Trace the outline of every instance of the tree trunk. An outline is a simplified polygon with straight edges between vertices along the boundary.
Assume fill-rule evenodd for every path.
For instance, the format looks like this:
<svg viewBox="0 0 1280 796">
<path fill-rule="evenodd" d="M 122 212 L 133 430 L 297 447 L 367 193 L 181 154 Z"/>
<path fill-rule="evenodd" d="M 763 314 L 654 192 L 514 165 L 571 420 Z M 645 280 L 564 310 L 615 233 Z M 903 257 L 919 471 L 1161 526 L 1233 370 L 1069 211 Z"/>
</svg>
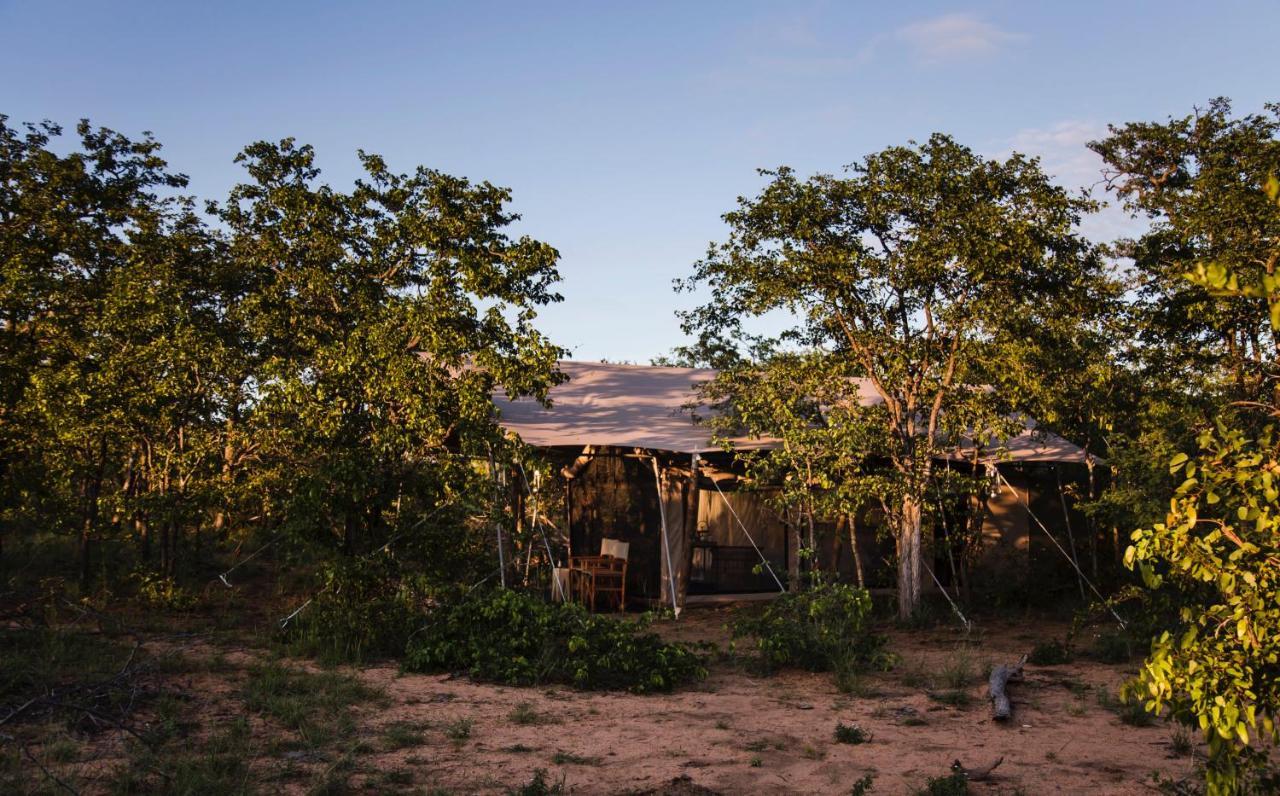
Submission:
<svg viewBox="0 0 1280 796">
<path fill-rule="evenodd" d="M 849 536 L 849 542 L 854 565 L 857 585 L 861 588 L 865 588 L 865 583 L 863 569 L 857 542 L 856 527 L 856 523 L 853 516 L 849 515 L 842 515 L 840 520 L 847 524 Z"/>
<path fill-rule="evenodd" d="M 787 522 L 791 540 L 792 555 L 788 558 L 788 565 L 789 589 L 794 590 L 801 590 L 800 571 L 800 562 L 802 550 L 802 532 L 798 522 Z"/>
<path fill-rule="evenodd" d="M 916 496 L 909 495 L 903 498 L 898 521 L 897 545 L 898 553 L 898 613 L 901 620 L 909 620 L 917 613 L 921 600 L 922 576 L 922 513 L 920 503 Z"/>
<path fill-rule="evenodd" d="M 818 553 L 816 531 L 811 500 L 805 513 L 808 533 L 807 546 L 809 557 L 807 570 L 809 578 L 809 584 L 812 585 L 815 581 L 815 574 L 819 569 Z"/>
<path fill-rule="evenodd" d="M 92 579 L 92 554 L 98 517 L 102 482 L 104 475 L 107 446 L 105 436 L 99 444 L 99 455 L 95 474 L 85 480 L 83 488 L 84 507 L 80 541 L 80 587 L 82 596 L 88 592 Z"/>
<path fill-rule="evenodd" d="M 1091 514 L 1087 518 L 1087 527 L 1089 534 L 1089 548 L 1092 574 L 1096 583 L 1099 579 L 1099 565 L 1097 551 L 1097 527 Z M 1096 499 L 1096 483 L 1094 469 L 1095 465 L 1093 457 L 1086 452 L 1086 463 L 1088 475 L 1088 498 L 1091 502 Z"/>
</svg>

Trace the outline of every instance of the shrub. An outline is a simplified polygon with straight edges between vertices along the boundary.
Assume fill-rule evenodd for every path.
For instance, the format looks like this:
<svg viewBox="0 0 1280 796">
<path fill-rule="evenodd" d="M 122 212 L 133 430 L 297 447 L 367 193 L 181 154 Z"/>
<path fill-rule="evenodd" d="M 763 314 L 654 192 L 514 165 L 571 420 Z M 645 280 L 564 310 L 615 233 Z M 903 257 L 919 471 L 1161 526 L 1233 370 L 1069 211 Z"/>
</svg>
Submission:
<svg viewBox="0 0 1280 796">
<path fill-rule="evenodd" d="M 1133 656 L 1133 647 L 1132 640 L 1123 632 L 1108 632 L 1099 634 L 1096 638 L 1092 652 L 1094 658 L 1103 663 L 1116 664 L 1129 662 Z"/>
<path fill-rule="evenodd" d="M 834 735 L 836 742 L 853 745 L 864 743 L 871 739 L 871 734 L 866 730 L 856 723 L 846 724 L 842 722 L 838 722 L 835 728 Z"/>
<path fill-rule="evenodd" d="M 565 793 L 564 778 L 563 775 L 559 782 L 549 783 L 547 779 L 548 775 L 546 770 L 540 768 L 535 770 L 532 780 L 522 787 L 515 789 L 509 789 L 508 793 L 514 796 L 550 796 Z"/>
<path fill-rule="evenodd" d="M 636 693 L 663 691 L 706 676 L 703 656 L 687 645 L 665 643 L 655 634 L 644 629 L 646 623 L 592 615 L 578 605 L 549 603 L 513 590 L 489 590 L 430 612 L 426 625 L 409 643 L 404 666 L 410 671 L 465 671 L 477 679 L 517 685 L 565 684 L 588 690 L 626 690 Z"/>
<path fill-rule="evenodd" d="M 844 584 L 828 583 L 817 585 L 805 591 L 786 593 L 777 598 L 759 616 L 739 619 L 731 625 L 734 638 L 754 637 L 764 671 L 793 666 L 813 671 L 837 671 L 848 672 L 851 668 L 884 662 L 884 639 L 867 628 L 872 605 L 869 593 L 864 589 Z"/>
<path fill-rule="evenodd" d="M 963 773 L 956 772 L 942 777 L 930 777 L 927 781 L 925 787 L 916 791 L 917 796 L 967 796 L 970 792 L 968 781 Z"/>
<path fill-rule="evenodd" d="M 345 560 L 322 570 L 323 585 L 313 600 L 285 630 L 286 641 L 294 652 L 316 656 L 329 663 L 361 662 L 372 659 L 398 657 L 404 653 L 407 640 L 419 623 L 421 596 L 408 579 L 402 577 L 392 560 Z"/>
<path fill-rule="evenodd" d="M 874 774 L 867 774 L 853 783 L 850 794 L 850 796 L 864 796 L 874 789 Z"/>
<path fill-rule="evenodd" d="M 198 599 L 196 595 L 178 585 L 173 578 L 148 572 L 134 573 L 131 579 L 135 592 L 135 598 L 142 606 L 169 611 L 189 611 L 197 605 Z"/>
<path fill-rule="evenodd" d="M 1027 661 L 1034 665 L 1050 666 L 1069 663 L 1072 659 L 1071 651 L 1068 645 L 1061 641 L 1054 639 L 1047 642 L 1043 642 L 1036 645 L 1028 656 Z"/>
</svg>

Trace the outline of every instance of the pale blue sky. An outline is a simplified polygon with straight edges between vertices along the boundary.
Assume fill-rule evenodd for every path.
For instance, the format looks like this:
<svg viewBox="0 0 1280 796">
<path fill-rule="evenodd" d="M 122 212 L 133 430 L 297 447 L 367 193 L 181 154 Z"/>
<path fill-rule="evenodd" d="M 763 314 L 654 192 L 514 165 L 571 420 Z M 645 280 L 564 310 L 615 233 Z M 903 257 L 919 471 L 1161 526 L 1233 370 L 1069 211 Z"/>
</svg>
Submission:
<svg viewBox="0 0 1280 796">
<path fill-rule="evenodd" d="M 291 136 L 317 146 L 327 181 L 343 186 L 357 173 L 356 148 L 382 153 L 400 171 L 419 164 L 511 187 L 524 231 L 560 248 L 565 302 L 544 312 L 541 326 L 577 358 L 645 361 L 682 341 L 672 309 L 692 302 L 670 287 L 724 230 L 718 216 L 762 184 L 753 170 L 787 163 L 804 172 L 832 171 L 876 149 L 941 130 L 990 155 L 1018 149 L 1044 155 L 1047 166 L 1073 187 L 1092 180 L 1097 167 L 1082 145 L 1110 123 L 1179 115 L 1217 95 L 1231 96 L 1241 112 L 1280 98 L 1280 3 L 1268 2 L 690 3 L 358 3 L 0 2 L 0 110 L 16 122 L 48 118 L 69 125 L 81 116 L 128 133 L 153 130 L 174 167 L 191 175 L 193 193 L 219 199 L 239 176 L 232 156 L 250 140 Z M 1103 218 L 1088 227 L 1098 237 L 1113 234 L 1118 222 Z"/>
</svg>

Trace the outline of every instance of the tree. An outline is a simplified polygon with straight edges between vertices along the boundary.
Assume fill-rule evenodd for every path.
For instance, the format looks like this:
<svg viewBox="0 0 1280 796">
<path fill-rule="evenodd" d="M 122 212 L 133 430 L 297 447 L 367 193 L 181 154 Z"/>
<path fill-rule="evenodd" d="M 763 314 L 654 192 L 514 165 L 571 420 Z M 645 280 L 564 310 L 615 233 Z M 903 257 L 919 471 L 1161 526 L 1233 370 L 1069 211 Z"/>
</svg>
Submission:
<svg viewBox="0 0 1280 796">
<path fill-rule="evenodd" d="M 888 458 L 890 512 L 898 553 L 899 614 L 910 617 L 919 605 L 922 583 L 923 517 L 935 458 L 969 436 L 997 440 L 1011 430 L 999 386 L 1021 364 L 1011 355 L 1013 334 L 1054 317 L 1087 317 L 1092 308 L 1091 293 L 1104 279 L 1096 252 L 1075 231 L 1075 224 L 1094 205 L 1053 185 L 1034 161 L 1017 154 L 1004 161 L 983 158 L 941 134 L 923 144 L 889 148 L 848 167 L 846 177 L 820 175 L 802 181 L 788 168 L 762 172 L 771 181 L 757 197 L 739 199 L 738 208 L 723 217 L 731 229 L 727 242 L 712 246 L 684 288 L 710 287 L 708 304 L 683 316 L 685 332 L 704 340 L 744 337 L 747 321 L 771 313 L 788 313 L 793 322 L 773 342 L 822 358 L 840 406 L 859 407 L 861 378 L 875 399 L 864 411 L 851 412 Z"/>
<path fill-rule="evenodd" d="M 1205 777 L 1211 794 L 1233 794 L 1248 789 L 1249 774 L 1265 760 L 1265 752 L 1251 742 L 1260 735 L 1275 743 L 1280 737 L 1276 721 L 1280 694 L 1280 518 L 1280 405 L 1246 401 L 1228 404 L 1199 436 L 1196 454 L 1179 453 L 1169 461 L 1169 472 L 1184 478 L 1171 497 L 1166 519 L 1134 533 L 1124 563 L 1139 572 L 1147 587 L 1164 595 L 1177 609 L 1172 626 L 1153 639 L 1151 652 L 1129 692 L 1156 715 L 1168 708 L 1173 719 L 1203 731 L 1211 749 Z M 1198 265 L 1186 275 L 1187 281 L 1219 298 L 1249 306 L 1274 331 L 1280 331 L 1280 294 L 1273 268 L 1280 255 L 1280 237 L 1248 241 L 1252 253 L 1262 256 L 1262 270 L 1255 259 L 1238 256 Z M 1270 175 L 1264 199 L 1279 223 L 1280 181 Z M 1274 353 L 1260 370 L 1263 391 L 1274 382 L 1278 362 Z"/>
<path fill-rule="evenodd" d="M 347 193 L 319 183 L 312 148 L 288 141 L 252 144 L 239 157 L 251 180 L 234 188 L 217 213 L 226 228 L 239 282 L 226 310 L 244 328 L 247 342 L 235 413 L 249 424 L 244 444 L 254 446 L 253 491 L 267 515 L 277 517 L 294 536 L 355 555 L 389 540 L 439 504 L 452 501 L 462 516 L 489 491 L 474 460 L 505 444 L 490 398 L 496 388 L 517 395 L 546 395 L 560 351 L 532 326 L 538 307 L 554 301 L 556 250 L 531 238 L 510 239 L 504 230 L 518 217 L 506 211 L 510 191 L 420 168 L 411 174 L 394 174 L 378 156 L 360 153 L 366 175 Z"/>
<path fill-rule="evenodd" d="M 3 202 L 0 214 L 0 247 L 5 275 L 0 282 L 0 310 L 5 340 L 2 356 L 4 381 L 0 428 L 7 465 L 0 465 L 10 517 L 25 513 L 29 520 L 78 534 L 80 582 L 87 589 L 92 573 L 94 548 L 104 533 L 118 529 L 142 492 L 140 447 L 165 440 L 192 439 L 184 433 L 207 412 L 198 393 L 201 351 L 187 335 L 213 328 L 205 277 L 205 234 L 189 203 L 157 192 L 183 187 L 186 178 L 170 172 L 149 135 L 138 142 L 83 120 L 77 127 L 80 150 L 58 156 L 48 146 L 62 131 L 54 124 L 30 125 L 22 136 L 1 120 Z M 191 468 L 164 453 L 157 454 L 175 468 Z"/>
<path fill-rule="evenodd" d="M 1268 104 L 1265 113 L 1233 118 L 1230 101 L 1220 98 L 1189 115 L 1164 122 L 1138 122 L 1109 127 L 1109 136 L 1089 145 L 1106 162 L 1106 183 L 1129 211 L 1150 221 L 1150 230 L 1137 239 L 1120 241 L 1116 250 L 1133 261 L 1135 311 L 1141 318 L 1136 340 L 1142 345 L 1140 365 L 1164 378 L 1175 377 L 1182 386 L 1182 401 L 1191 401 L 1203 419 L 1208 420 L 1222 400 L 1274 400 L 1274 383 L 1266 372 L 1277 355 L 1280 339 L 1270 324 L 1262 297 L 1226 297 L 1181 276 L 1199 264 L 1228 270 L 1253 282 L 1275 271 L 1274 241 L 1280 233 L 1280 220 L 1258 187 L 1269 175 L 1280 172 L 1280 105 Z"/>
<path fill-rule="evenodd" d="M 0 121 L 0 536 L 76 538 L 82 592 L 98 572 L 144 570 L 170 579 L 202 562 L 205 539 L 224 551 L 263 531 L 292 540 L 291 552 L 356 554 L 399 537 L 406 557 L 438 574 L 464 557 L 481 567 L 484 555 L 467 523 L 493 510 L 483 461 L 509 459 L 515 447 L 498 426 L 491 392 L 544 397 L 560 353 L 533 325 L 538 308 L 555 300 L 557 251 L 538 240 L 508 235 L 510 191 L 421 168 L 410 174 L 394 174 L 379 157 L 361 154 L 366 176 L 345 193 L 320 183 L 312 150 L 290 142 L 251 144 L 239 158 L 250 175 L 220 207 L 179 195 L 186 178 L 171 172 L 150 135 L 137 140 L 80 122 L 77 147 L 55 152 L 61 129 L 50 123 L 15 129 Z"/>
</svg>

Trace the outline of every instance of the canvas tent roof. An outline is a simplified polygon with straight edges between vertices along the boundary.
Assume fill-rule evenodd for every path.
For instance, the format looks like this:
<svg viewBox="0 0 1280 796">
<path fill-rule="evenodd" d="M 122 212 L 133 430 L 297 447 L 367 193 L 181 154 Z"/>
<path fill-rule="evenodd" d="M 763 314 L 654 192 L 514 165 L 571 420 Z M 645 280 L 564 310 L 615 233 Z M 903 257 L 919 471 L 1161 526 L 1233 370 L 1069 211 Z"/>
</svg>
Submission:
<svg viewBox="0 0 1280 796">
<path fill-rule="evenodd" d="M 613 364 L 565 360 L 558 365 L 569 380 L 551 389 L 552 408 L 546 409 L 529 397 L 511 401 L 502 396 L 495 396 L 502 425 L 529 444 L 541 447 L 590 445 L 640 448 L 685 453 L 697 453 L 721 450 L 711 442 L 710 429 L 696 423 L 688 405 L 697 400 L 696 386 L 715 377 L 715 370 L 703 369 Z M 1009 458 L 1020 461 L 1045 462 L 1085 462 L 1085 451 L 1057 435 L 1033 432 L 1033 421 L 1023 433 L 1007 442 Z M 776 440 L 741 438 L 733 441 L 740 448 L 771 448 Z M 870 404 L 879 400 L 865 383 L 860 391 L 862 401 Z M 707 414 L 704 405 L 698 413 Z"/>
</svg>

